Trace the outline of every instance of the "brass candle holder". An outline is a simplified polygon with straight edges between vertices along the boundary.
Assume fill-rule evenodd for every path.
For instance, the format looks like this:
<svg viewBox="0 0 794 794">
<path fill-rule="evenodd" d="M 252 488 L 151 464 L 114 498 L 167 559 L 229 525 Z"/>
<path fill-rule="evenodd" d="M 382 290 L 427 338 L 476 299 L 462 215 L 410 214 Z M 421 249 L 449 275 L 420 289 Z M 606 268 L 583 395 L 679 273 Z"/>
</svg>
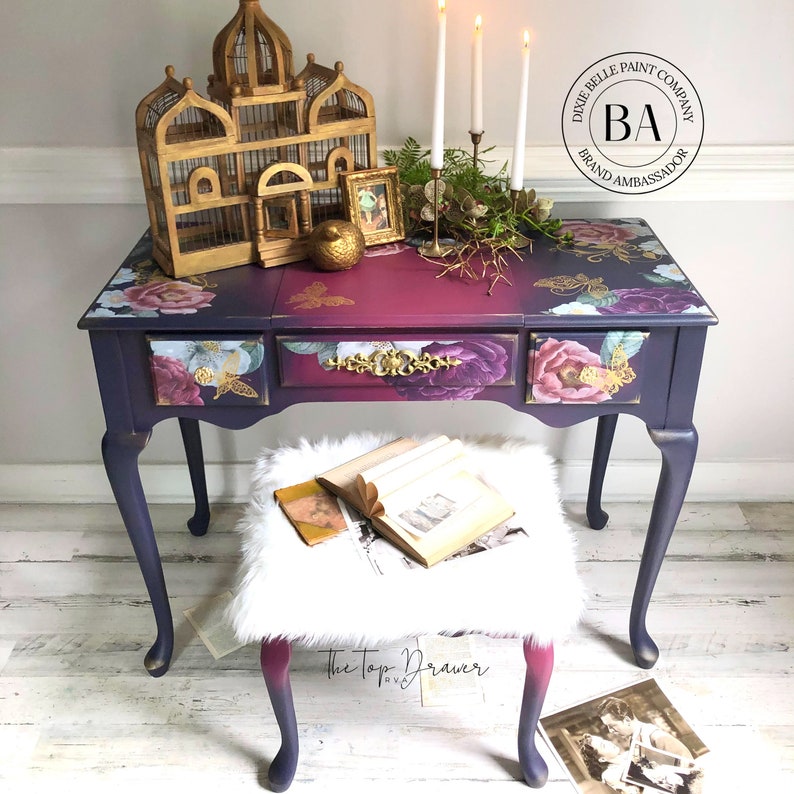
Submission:
<svg viewBox="0 0 794 794">
<path fill-rule="evenodd" d="M 511 205 L 512 212 L 516 213 L 518 203 L 518 199 L 523 191 L 521 190 L 510 189 Z"/>
<path fill-rule="evenodd" d="M 437 258 L 443 258 L 454 252 L 454 246 L 450 245 L 441 245 L 438 239 L 439 213 L 440 181 L 442 169 L 431 168 L 431 174 L 433 181 L 433 207 L 434 225 L 433 238 L 432 242 L 426 242 L 419 247 L 420 253 L 426 257 Z"/>
<path fill-rule="evenodd" d="M 476 169 L 479 164 L 479 146 L 482 140 L 484 132 L 475 132 L 469 131 L 469 132 L 473 146 L 473 164 Z"/>
</svg>

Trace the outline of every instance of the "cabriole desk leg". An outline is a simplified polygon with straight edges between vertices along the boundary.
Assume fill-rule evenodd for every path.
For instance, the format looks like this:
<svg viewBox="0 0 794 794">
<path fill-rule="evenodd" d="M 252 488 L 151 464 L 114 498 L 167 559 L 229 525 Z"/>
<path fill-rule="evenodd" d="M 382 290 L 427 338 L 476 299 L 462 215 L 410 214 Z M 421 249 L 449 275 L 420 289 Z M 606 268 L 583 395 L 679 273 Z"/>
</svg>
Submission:
<svg viewBox="0 0 794 794">
<path fill-rule="evenodd" d="M 640 565 L 630 616 L 630 637 L 632 649 L 638 666 L 647 669 L 653 667 L 659 656 L 658 647 L 646 630 L 646 614 L 658 575 L 687 491 L 693 468 L 698 444 L 698 436 L 694 427 L 680 430 L 649 430 L 650 437 L 662 453 L 662 466 Z"/>
<path fill-rule="evenodd" d="M 592 529 L 599 530 L 605 526 L 609 517 L 607 513 L 603 511 L 601 504 L 603 484 L 618 418 L 618 414 L 609 414 L 598 417 L 597 428 L 588 493 L 586 512 L 589 525 Z"/>
<path fill-rule="evenodd" d="M 188 520 L 187 525 L 191 533 L 195 536 L 203 536 L 207 531 L 210 519 L 210 510 L 209 506 L 199 420 L 179 417 L 179 424 L 182 437 L 194 496 L 195 506 L 194 515 Z"/>
<path fill-rule="evenodd" d="M 525 639 L 523 646 L 526 665 L 526 671 L 522 705 L 519 718 L 518 743 L 519 761 L 525 781 L 531 789 L 544 787 L 548 777 L 548 767 L 536 748 L 536 729 L 552 673 L 554 657 L 553 645 L 537 646 L 533 638 Z"/>
<path fill-rule="evenodd" d="M 157 627 L 157 639 L 145 657 L 144 663 L 149 674 L 155 677 L 162 676 L 168 669 L 173 651 L 174 635 L 172 618 L 161 563 L 147 504 L 139 476 L 138 459 L 140 453 L 149 441 L 151 431 L 135 433 L 106 433 L 102 442 L 102 454 L 108 478 L 124 524 L 131 542 L 151 600 Z"/>
</svg>

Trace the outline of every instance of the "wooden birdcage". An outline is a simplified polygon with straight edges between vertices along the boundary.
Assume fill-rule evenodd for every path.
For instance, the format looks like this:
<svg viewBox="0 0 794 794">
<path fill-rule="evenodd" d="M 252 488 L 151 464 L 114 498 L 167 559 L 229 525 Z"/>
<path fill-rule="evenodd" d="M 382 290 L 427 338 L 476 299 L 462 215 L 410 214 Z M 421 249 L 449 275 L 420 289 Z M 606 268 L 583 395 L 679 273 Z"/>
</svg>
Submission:
<svg viewBox="0 0 794 794">
<path fill-rule="evenodd" d="M 373 168 L 377 161 L 374 102 L 368 91 L 346 79 L 341 61 L 333 69 L 318 65 L 311 53 L 301 73 L 295 75 L 289 37 L 264 13 L 257 0 L 239 0 L 238 12 L 215 38 L 207 100 L 194 91 L 191 79 L 175 80 L 173 66 L 166 67 L 166 79 L 139 103 L 136 113 L 137 139 L 156 262 L 170 275 L 179 277 L 255 262 L 267 267 L 305 258 L 308 233 L 322 220 L 345 217 L 338 173 Z"/>
</svg>

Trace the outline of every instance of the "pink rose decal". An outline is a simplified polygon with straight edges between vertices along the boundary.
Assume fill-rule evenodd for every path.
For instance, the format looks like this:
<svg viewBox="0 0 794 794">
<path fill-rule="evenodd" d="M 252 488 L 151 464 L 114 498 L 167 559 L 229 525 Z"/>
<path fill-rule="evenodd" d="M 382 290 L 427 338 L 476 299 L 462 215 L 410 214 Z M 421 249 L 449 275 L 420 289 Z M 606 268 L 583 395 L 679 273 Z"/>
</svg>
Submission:
<svg viewBox="0 0 794 794">
<path fill-rule="evenodd" d="M 621 244 L 636 238 L 636 234 L 625 227 L 609 223 L 590 223 L 583 221 L 567 221 L 562 223 L 560 230 L 561 235 L 569 231 L 573 234 L 575 242 L 580 243 L 603 244 Z"/>
<path fill-rule="evenodd" d="M 167 356 L 152 355 L 151 361 L 152 372 L 156 388 L 158 405 L 205 405 L 200 395 L 200 389 L 193 376 L 181 361 Z"/>
<path fill-rule="evenodd" d="M 537 349 L 530 352 L 530 373 L 532 373 L 532 393 L 534 401 L 538 403 L 599 403 L 609 399 L 609 395 L 597 386 L 584 383 L 579 379 L 584 367 L 591 367 L 603 372 L 604 368 L 599 356 L 580 343 L 570 340 L 559 341 L 550 337 Z"/>
<path fill-rule="evenodd" d="M 163 314 L 194 314 L 199 309 L 207 308 L 214 297 L 213 293 L 203 291 L 200 286 L 180 281 L 171 281 L 167 282 L 157 281 L 139 286 L 135 286 L 125 289 L 124 293 L 134 311 L 157 311 Z"/>
</svg>

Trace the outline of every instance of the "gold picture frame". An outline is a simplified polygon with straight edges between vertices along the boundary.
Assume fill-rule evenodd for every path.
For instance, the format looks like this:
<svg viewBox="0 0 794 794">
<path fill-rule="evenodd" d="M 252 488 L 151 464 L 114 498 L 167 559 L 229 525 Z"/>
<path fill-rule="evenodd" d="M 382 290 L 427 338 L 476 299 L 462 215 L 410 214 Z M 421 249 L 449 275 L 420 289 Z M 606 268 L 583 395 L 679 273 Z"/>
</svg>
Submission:
<svg viewBox="0 0 794 794">
<path fill-rule="evenodd" d="M 399 179 L 396 166 L 379 168 L 340 173 L 340 178 L 347 219 L 361 229 L 367 247 L 404 239 L 405 231 L 399 187 Z"/>
</svg>

